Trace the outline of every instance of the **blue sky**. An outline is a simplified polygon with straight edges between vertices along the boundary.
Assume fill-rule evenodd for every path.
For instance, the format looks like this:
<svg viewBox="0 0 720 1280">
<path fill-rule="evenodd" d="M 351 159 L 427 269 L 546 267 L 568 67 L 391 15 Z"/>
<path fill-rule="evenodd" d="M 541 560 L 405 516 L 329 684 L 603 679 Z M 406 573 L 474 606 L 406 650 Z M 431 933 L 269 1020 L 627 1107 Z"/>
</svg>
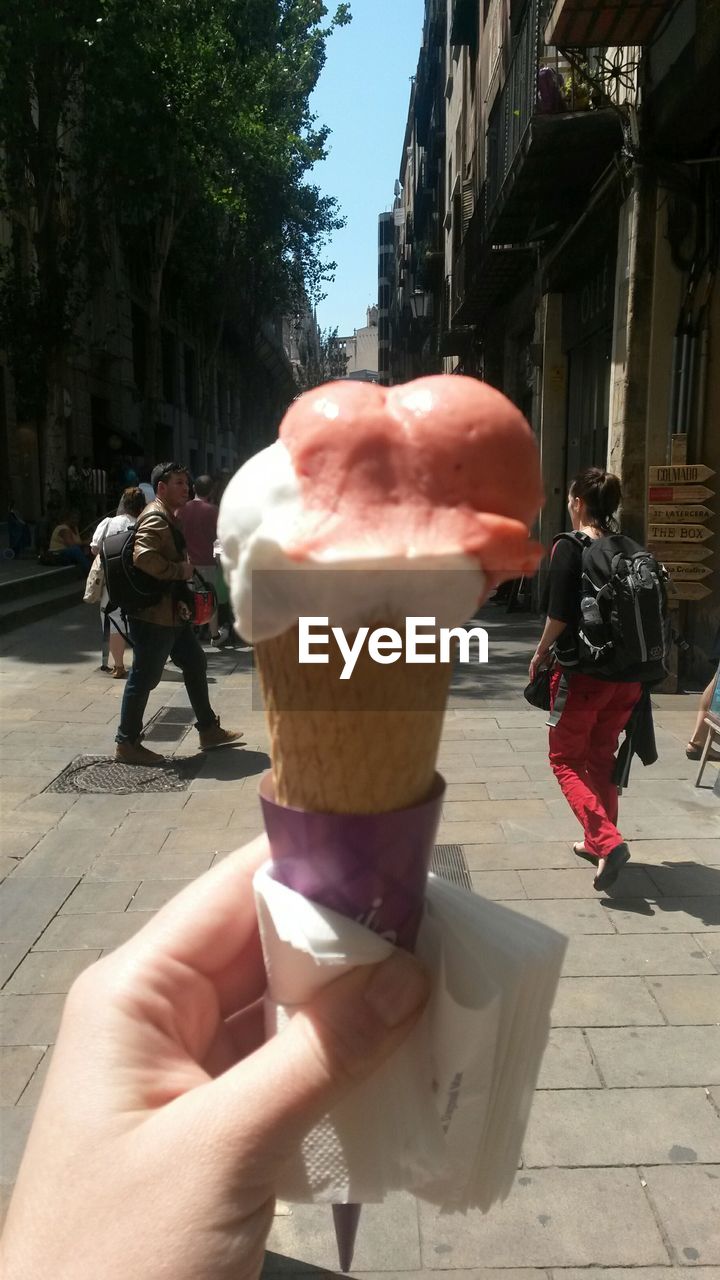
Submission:
<svg viewBox="0 0 720 1280">
<path fill-rule="evenodd" d="M 334 283 L 325 286 L 327 296 L 318 309 L 318 320 L 322 328 L 338 327 L 341 334 L 348 334 L 365 323 L 365 308 L 377 300 L 377 216 L 392 205 L 394 182 L 398 175 L 410 92 L 410 78 L 415 72 L 421 43 L 424 0 L 351 0 L 353 23 L 335 32 L 328 44 L 328 58 L 311 103 L 320 121 L 332 128 L 328 159 L 314 169 L 313 180 L 328 194 L 336 196 L 347 221 L 344 229 L 336 234 L 326 256 L 338 263 Z"/>
</svg>

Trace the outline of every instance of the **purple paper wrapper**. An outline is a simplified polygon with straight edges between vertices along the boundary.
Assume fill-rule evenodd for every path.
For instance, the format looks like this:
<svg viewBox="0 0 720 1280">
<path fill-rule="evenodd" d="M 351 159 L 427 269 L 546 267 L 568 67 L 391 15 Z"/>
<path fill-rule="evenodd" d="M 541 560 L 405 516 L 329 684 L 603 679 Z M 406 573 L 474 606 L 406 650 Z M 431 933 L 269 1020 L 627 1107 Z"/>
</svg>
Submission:
<svg viewBox="0 0 720 1280">
<path fill-rule="evenodd" d="M 427 879 L 445 790 L 444 779 L 436 773 L 430 796 L 425 802 L 412 808 L 376 814 L 355 815 L 314 813 L 275 803 L 272 773 L 266 773 L 260 782 L 260 798 L 276 879 L 309 899 L 352 919 L 407 950 L 413 951 L 422 917 Z M 360 1215 L 358 1204 L 333 1205 L 334 1222 L 341 1271 L 350 1271 Z"/>
<path fill-rule="evenodd" d="M 444 780 L 436 773 L 431 795 L 425 802 L 412 808 L 377 814 L 352 815 L 315 813 L 279 805 L 274 799 L 272 775 L 268 772 L 260 782 L 260 798 L 276 879 L 307 898 L 352 919 L 407 950 L 413 950 L 422 915 L 428 873 L 445 789 Z"/>
</svg>

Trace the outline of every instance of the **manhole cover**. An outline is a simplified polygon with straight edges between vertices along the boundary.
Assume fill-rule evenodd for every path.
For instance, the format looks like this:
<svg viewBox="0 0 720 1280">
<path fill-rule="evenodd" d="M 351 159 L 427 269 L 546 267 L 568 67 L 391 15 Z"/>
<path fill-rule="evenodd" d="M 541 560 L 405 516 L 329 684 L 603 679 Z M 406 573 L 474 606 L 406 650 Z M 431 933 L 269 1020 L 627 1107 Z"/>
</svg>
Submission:
<svg viewBox="0 0 720 1280">
<path fill-rule="evenodd" d="M 170 761 L 165 765 L 149 767 L 128 765 L 106 756 L 86 756 L 80 755 L 72 760 L 45 790 L 49 792 L 127 794 L 141 792 L 168 792 L 185 790 L 204 762 L 203 755 Z"/>
<path fill-rule="evenodd" d="M 467 864 L 462 850 L 462 846 L 458 844 L 436 844 L 434 850 L 430 867 L 431 872 L 465 889 L 472 890 L 472 882 Z"/>
</svg>

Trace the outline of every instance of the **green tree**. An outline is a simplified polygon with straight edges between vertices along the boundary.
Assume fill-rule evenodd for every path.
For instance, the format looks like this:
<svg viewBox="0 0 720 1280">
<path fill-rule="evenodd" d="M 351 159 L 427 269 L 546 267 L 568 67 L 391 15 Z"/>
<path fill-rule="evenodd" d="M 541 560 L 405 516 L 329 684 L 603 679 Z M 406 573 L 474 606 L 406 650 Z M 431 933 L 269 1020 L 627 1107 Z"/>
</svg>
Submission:
<svg viewBox="0 0 720 1280">
<path fill-rule="evenodd" d="M 330 381 L 344 378 L 347 373 L 348 358 L 342 349 L 338 337 L 338 327 L 315 331 L 315 341 L 308 335 L 303 337 L 300 342 L 299 361 L 295 376 L 299 388 L 302 392 Z"/>
<path fill-rule="evenodd" d="M 0 21 L 0 207 L 10 225 L 9 243 L 0 256 L 0 342 L 8 353 L 15 383 L 19 419 L 37 424 L 41 466 L 45 491 L 64 489 L 65 469 L 64 399 L 67 361 L 74 339 L 74 326 L 86 299 L 89 281 L 100 244 L 94 204 L 79 162 L 78 133 L 81 126 L 83 70 L 88 49 L 106 5 L 105 0 L 4 0 Z"/>
<path fill-rule="evenodd" d="M 0 18 L 0 140 L 5 154 L 1 200 L 13 227 L 11 246 L 0 265 L 0 338 L 9 351 L 23 412 L 38 421 L 46 491 L 64 479 L 63 393 L 68 356 L 78 339 L 77 322 L 102 259 L 103 244 L 119 229 L 124 253 L 144 281 L 148 315 L 143 421 L 148 455 L 153 449 L 161 366 L 161 326 L 169 278 L 188 307 L 198 308 L 210 328 L 208 370 L 226 322 L 273 311 L 305 286 L 317 293 L 330 266 L 322 262 L 323 239 L 339 224 L 335 203 L 305 181 L 309 170 L 324 154 L 327 132 L 314 120 L 308 101 L 325 59 L 326 42 L 333 28 L 349 20 L 348 5 L 340 4 L 331 18 L 321 0 L 6 0 Z"/>
</svg>

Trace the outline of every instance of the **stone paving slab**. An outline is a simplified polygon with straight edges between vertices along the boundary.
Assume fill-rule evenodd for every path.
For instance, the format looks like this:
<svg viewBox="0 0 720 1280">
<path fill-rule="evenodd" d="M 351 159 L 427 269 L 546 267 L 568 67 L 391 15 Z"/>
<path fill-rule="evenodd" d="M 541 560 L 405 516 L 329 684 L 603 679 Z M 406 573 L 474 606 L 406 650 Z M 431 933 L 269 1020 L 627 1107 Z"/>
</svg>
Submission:
<svg viewBox="0 0 720 1280">
<path fill-rule="evenodd" d="M 623 1166 L 720 1162 L 720 1121 L 702 1088 L 621 1088 L 617 1089 L 563 1090 L 541 1092 L 536 1098 L 523 1148 L 524 1167 L 552 1167 Z"/>
<path fill-rule="evenodd" d="M 525 870 L 518 872 L 528 898 L 551 899 L 576 898 L 586 900 L 590 894 L 596 895 L 592 885 L 595 869 L 585 862 L 581 867 L 564 870 Z M 655 888 L 643 869 L 633 868 L 632 864 L 621 872 L 616 884 L 617 892 L 629 897 L 641 897 L 655 892 Z"/>
<path fill-rule="evenodd" d="M 48 927 L 36 947 L 35 951 L 56 951 L 86 949 L 109 949 L 117 947 L 133 935 L 143 925 L 145 917 L 139 912 L 96 912 L 91 914 L 58 917 Z"/>
<path fill-rule="evenodd" d="M 603 911 L 601 902 L 596 900 L 570 899 L 556 901 L 539 899 L 528 900 L 516 899 L 506 903 L 510 908 L 558 930 L 569 937 L 588 934 L 603 934 L 614 935 L 612 922 L 607 913 Z"/>
<path fill-rule="evenodd" d="M 214 852 L 190 852 L 184 853 L 164 851 L 153 855 L 129 853 L 121 857 L 101 854 L 94 861 L 85 879 L 85 883 L 116 880 L 125 881 L 151 878 L 155 880 L 172 880 L 194 878 L 201 874 L 213 864 Z"/>
<path fill-rule="evenodd" d="M 132 881 L 126 882 L 117 881 L 113 882 L 79 884 L 66 900 L 59 912 L 59 916 L 92 914 L 100 912 L 124 912 L 129 905 L 138 886 L 137 882 Z"/>
<path fill-rule="evenodd" d="M 417 1203 L 411 1196 L 393 1195 L 382 1205 L 364 1205 L 354 1260 L 354 1270 L 378 1272 L 411 1269 L 417 1269 L 421 1266 Z M 268 1244 L 269 1251 L 297 1264 L 307 1264 L 336 1272 L 337 1256 L 330 1205 L 292 1206 L 288 1216 L 275 1217 Z"/>
<path fill-rule="evenodd" d="M 611 937 L 570 938 L 564 965 L 564 973 L 568 976 L 626 976 L 703 974 L 715 971 L 707 955 L 691 935 L 674 935 L 620 936 L 616 935 Z"/>
<path fill-rule="evenodd" d="M 720 975 L 716 976 L 697 975 L 692 977 L 659 978 L 655 977 L 647 980 L 649 989 L 667 1022 L 676 1025 L 685 1025 L 720 1024 Z"/>
<path fill-rule="evenodd" d="M 552 1012 L 553 1025 L 558 1027 L 625 1026 L 643 1026 L 663 1024 L 664 1014 L 657 989 L 661 983 L 716 983 L 715 977 L 698 976 L 689 978 L 648 980 L 637 977 L 591 977 L 587 978 L 561 977 Z"/>
<path fill-rule="evenodd" d="M 95 960 L 100 958 L 102 951 L 98 948 L 78 951 L 35 951 L 25 956 L 4 988 L 4 993 L 29 995 L 38 994 L 66 994 L 76 977 Z"/>
<path fill-rule="evenodd" d="M 720 901 L 717 897 L 707 898 L 657 898 L 652 896 L 641 902 L 625 902 L 621 899 L 613 899 L 604 904 L 616 930 L 620 933 L 691 933 L 699 927 L 709 932 L 720 932 Z"/>
<path fill-rule="evenodd" d="M 147 880 L 140 884 L 127 909 L 129 911 L 156 911 L 191 882 L 191 879 L 178 879 L 176 880 Z"/>
<path fill-rule="evenodd" d="M 639 1029 L 627 1028 L 589 1028 L 587 1035 L 595 1060 L 608 1087 L 634 1086 L 695 1085 L 706 1086 L 720 1084 L 720 1026 L 664 1026 Z"/>
<path fill-rule="evenodd" d="M 63 878 L 57 879 L 45 878 L 38 883 L 12 878 L 3 885 L 0 897 L 0 939 L 4 942 L 25 942 L 27 949 L 35 942 L 58 912 L 78 883 L 76 879 Z"/>
<path fill-rule="evenodd" d="M 54 1042 L 64 1003 L 64 995 L 34 993 L 30 995 L 0 994 L 0 1044 L 8 1046 L 19 1045 L 47 1045 Z"/>
<path fill-rule="evenodd" d="M 428 1206 L 421 1205 L 420 1220 L 423 1265 L 434 1270 L 488 1266 L 506 1267 L 619 1266 L 667 1263 L 668 1254 L 636 1171 L 623 1169 L 546 1169 L 521 1173 L 507 1201 L 484 1217 L 476 1212 L 444 1217 Z"/>
<path fill-rule="evenodd" d="M 44 1047 L 20 1045 L 0 1046 L 0 1108 L 14 1106 L 18 1101 L 29 1080 L 42 1059 L 45 1052 Z M 3 1121 L 0 1113 L 0 1127 Z"/>
<path fill-rule="evenodd" d="M 589 1044 L 581 1029 L 569 1028 L 555 1028 L 550 1031 L 548 1043 L 543 1060 L 537 1086 L 539 1090 L 564 1090 L 601 1088 L 602 1081 L 594 1063 Z"/>
<path fill-rule="evenodd" d="M 684 1265 L 720 1264 L 720 1169 L 717 1165 L 704 1167 L 698 1165 L 690 1167 L 660 1168 L 645 1168 L 643 1173 L 651 1199 L 660 1217 L 675 1260 Z"/>
<path fill-rule="evenodd" d="M 0 1168 L 0 1185 L 10 1186 L 14 1183 L 17 1171 L 27 1139 L 34 1113 L 34 1107 L 24 1106 L 13 1106 L 0 1109 Z"/>
</svg>

